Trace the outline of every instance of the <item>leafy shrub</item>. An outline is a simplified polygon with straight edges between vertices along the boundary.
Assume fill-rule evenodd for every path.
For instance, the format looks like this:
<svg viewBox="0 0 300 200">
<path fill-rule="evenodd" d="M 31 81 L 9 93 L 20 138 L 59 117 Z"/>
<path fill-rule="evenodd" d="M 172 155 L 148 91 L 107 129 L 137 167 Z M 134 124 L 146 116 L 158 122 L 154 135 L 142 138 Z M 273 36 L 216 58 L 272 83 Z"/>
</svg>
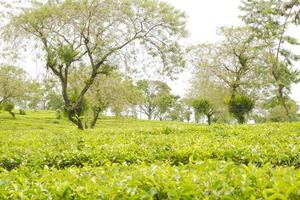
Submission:
<svg viewBox="0 0 300 200">
<path fill-rule="evenodd" d="M 20 116 L 21 115 L 26 115 L 26 114 L 25 110 L 21 109 L 19 111 Z"/>
<path fill-rule="evenodd" d="M 55 113 L 56 115 L 56 119 L 62 119 L 64 115 L 62 110 L 58 109 L 57 109 Z"/>
<path fill-rule="evenodd" d="M 242 124 L 245 123 L 246 117 L 245 115 L 249 113 L 253 110 L 255 104 L 253 100 L 246 96 L 238 95 L 236 95 L 230 100 L 229 105 L 229 110 L 238 121 L 238 122 Z"/>
<path fill-rule="evenodd" d="M 13 110 L 14 108 L 14 103 L 12 102 L 6 102 L 4 103 L 3 104 L 3 108 L 4 110 L 9 112 Z"/>
<path fill-rule="evenodd" d="M 0 120 L 0 199 L 144 199 L 216 199 L 299 199 L 300 175 L 300 156 L 299 123 L 247 125 L 238 126 L 216 124 L 210 127 L 176 122 L 145 121 L 107 117 L 100 122 L 100 127 L 94 130 L 78 131 L 69 123 L 63 120 L 58 124 L 50 123 L 49 117 L 54 118 L 55 112 L 45 112 L 37 111 L 22 120 Z"/>
<path fill-rule="evenodd" d="M 163 129 L 161 133 L 167 135 L 171 134 L 175 132 L 172 128 L 167 127 Z"/>
</svg>

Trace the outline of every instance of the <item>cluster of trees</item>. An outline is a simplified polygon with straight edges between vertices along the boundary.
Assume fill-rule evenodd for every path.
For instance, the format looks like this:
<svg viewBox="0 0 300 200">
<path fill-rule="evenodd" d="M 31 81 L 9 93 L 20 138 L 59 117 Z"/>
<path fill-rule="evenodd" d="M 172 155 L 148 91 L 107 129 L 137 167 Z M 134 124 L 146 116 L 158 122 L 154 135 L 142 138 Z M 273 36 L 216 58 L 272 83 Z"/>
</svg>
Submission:
<svg viewBox="0 0 300 200">
<path fill-rule="evenodd" d="M 62 108 L 63 104 L 61 96 L 57 87 L 57 83 L 54 79 L 46 78 L 40 82 L 36 80 L 30 78 L 28 74 L 22 68 L 13 66 L 4 66 L 6 65 L 0 67 L 0 108 L 9 112 L 15 119 L 15 115 L 13 111 L 16 106 L 22 109 L 30 109 L 34 110 L 41 109 L 45 110 L 47 109 L 51 109 L 53 110 Z M 24 111 L 20 110 L 21 115 Z"/>
<path fill-rule="evenodd" d="M 59 81 L 64 104 L 64 109 L 70 121 L 77 125 L 79 129 L 84 129 L 84 124 L 82 120 L 82 116 L 84 112 L 84 100 L 100 75 L 107 75 L 117 67 L 132 64 L 140 51 L 161 63 L 157 70 L 165 74 L 170 74 L 175 71 L 180 67 L 184 65 L 181 49 L 178 42 L 181 38 L 186 36 L 185 21 L 185 14 L 166 3 L 154 0 L 149 1 L 133 0 L 126 1 L 120 0 L 93 0 L 89 1 L 81 0 L 74 0 L 72 1 L 48 1 L 45 3 L 34 3 L 21 11 L 10 17 L 9 22 L 4 33 L 4 37 L 9 37 L 6 39 L 22 39 L 18 41 L 28 44 L 35 44 L 36 50 L 42 51 L 45 56 L 45 67 L 52 72 Z M 83 65 L 86 78 L 81 83 L 74 93 L 69 82 L 70 75 Z"/>
<path fill-rule="evenodd" d="M 291 27 L 299 25 L 299 1 L 263 0 L 244 0 L 240 8 L 243 12 L 242 18 L 245 23 L 245 26 L 233 27 L 223 27 L 219 29 L 220 40 L 215 43 L 206 43 L 195 46 L 191 49 L 192 55 L 192 61 L 195 67 L 195 75 L 192 81 L 192 85 L 191 98 L 202 99 L 201 101 L 196 101 L 194 107 L 201 107 L 198 112 L 206 115 L 209 120 L 214 114 L 214 120 L 224 122 L 231 122 L 233 116 L 239 123 L 243 123 L 247 121 L 247 116 L 258 122 L 275 121 L 293 121 L 298 120 L 298 107 L 295 101 L 290 98 L 291 89 L 292 85 L 299 82 L 299 71 L 295 69 L 295 65 L 300 57 L 292 51 L 294 47 L 300 44 L 296 38 L 288 34 Z"/>
<path fill-rule="evenodd" d="M 21 108 L 63 110 L 67 118 L 81 129 L 94 127 L 100 114 L 108 110 L 118 116 L 125 115 L 138 116 L 140 112 L 149 119 L 190 121 L 193 114 L 197 123 L 206 117 L 208 125 L 214 122 L 233 123 L 231 122 L 246 123 L 249 117 L 257 122 L 274 121 L 293 121 L 298 119 L 298 105 L 290 98 L 291 86 L 299 81 L 299 73 L 294 67 L 299 57 L 292 52 L 292 47 L 300 44 L 297 39 L 288 34 L 290 26 L 299 26 L 300 1 L 292 0 L 288 1 L 276 0 L 243 0 L 241 8 L 245 26 L 233 27 L 223 27 L 219 29 L 220 40 L 214 43 L 194 45 L 186 50 L 181 45 L 180 40 L 187 36 L 185 14 L 166 3 L 156 0 L 75 0 L 65 1 L 35 1 L 6 18 L 8 22 L 2 30 L 2 38 L 14 44 L 17 40 L 19 47 L 33 48 L 43 56 L 44 68 L 49 72 L 47 77 L 39 81 L 29 79 L 25 72 L 19 68 L 8 66 L 0 67 L 0 105 L 14 116 L 12 111 L 15 105 Z M 183 99 L 172 94 L 170 88 L 165 82 L 149 80 L 133 80 L 122 73 L 123 69 L 146 70 L 144 66 L 152 72 L 168 76 L 178 73 L 185 66 L 187 61 L 192 64 L 194 71 L 188 96 Z M 146 58 L 147 66 L 140 63 L 141 57 Z"/>
<path fill-rule="evenodd" d="M 169 86 L 165 83 L 161 81 L 145 80 L 134 81 L 128 77 L 123 77 L 121 73 L 116 70 L 106 75 L 98 75 L 93 84 L 84 97 L 80 116 L 85 128 L 89 127 L 94 128 L 98 119 L 100 114 L 108 111 L 116 116 L 146 117 L 150 120 L 152 119 L 167 120 L 165 119 L 183 121 L 185 120 L 190 121 L 192 112 L 187 109 L 188 105 L 178 96 L 173 95 Z M 2 108 L 10 113 L 15 117 L 13 110 L 16 104 L 19 109 L 46 110 L 55 110 L 61 113 L 66 113 L 64 101 L 62 97 L 60 88 L 58 87 L 59 83 L 55 76 L 49 77 L 45 77 L 42 81 L 31 80 L 24 70 L 20 68 L 11 66 L 2 66 L 0 69 L 0 82 L 1 88 L 0 95 Z M 85 71 L 83 65 L 70 74 L 68 81 L 70 97 L 71 101 L 75 101 L 80 92 L 77 90 L 83 86 L 88 75 Z"/>
</svg>

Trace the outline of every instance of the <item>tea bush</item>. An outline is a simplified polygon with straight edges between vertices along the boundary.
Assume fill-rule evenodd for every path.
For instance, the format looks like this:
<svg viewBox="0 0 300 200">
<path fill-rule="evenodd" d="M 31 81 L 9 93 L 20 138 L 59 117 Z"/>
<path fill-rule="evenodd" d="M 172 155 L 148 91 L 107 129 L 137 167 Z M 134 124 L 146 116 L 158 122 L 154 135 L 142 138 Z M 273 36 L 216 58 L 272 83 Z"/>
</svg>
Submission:
<svg viewBox="0 0 300 200">
<path fill-rule="evenodd" d="M 235 126 L 227 125 L 219 125 L 205 126 L 175 122 L 143 121 L 142 120 L 105 118 L 101 119 L 95 130 L 80 131 L 64 120 L 55 123 L 55 112 L 44 112 L 38 111 L 29 113 L 14 120 L 5 113 L 0 113 L 0 199 L 206 199 L 300 199 L 300 191 L 300 123 L 278 124 L 244 125 Z"/>
</svg>

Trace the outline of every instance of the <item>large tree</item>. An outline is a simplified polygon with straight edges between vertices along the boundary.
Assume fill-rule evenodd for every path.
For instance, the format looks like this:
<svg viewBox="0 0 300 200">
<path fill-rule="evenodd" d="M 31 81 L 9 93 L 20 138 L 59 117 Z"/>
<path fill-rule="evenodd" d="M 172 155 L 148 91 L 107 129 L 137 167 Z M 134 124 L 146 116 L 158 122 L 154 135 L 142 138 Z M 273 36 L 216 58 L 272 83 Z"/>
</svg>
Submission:
<svg viewBox="0 0 300 200">
<path fill-rule="evenodd" d="M 191 48 L 192 62 L 195 67 L 194 74 L 192 81 L 192 88 L 189 97 L 194 98 L 200 96 L 210 101 L 215 105 L 215 109 L 219 111 L 217 117 L 221 121 L 231 122 L 228 108 L 230 100 L 234 99 L 238 95 L 249 95 L 257 100 L 265 87 L 264 82 L 265 73 L 263 73 L 265 69 L 261 67 L 261 58 L 264 47 L 262 43 L 256 39 L 255 35 L 252 30 L 246 27 L 223 27 L 219 29 L 220 40 L 218 42 L 206 44 L 202 44 Z"/>
<path fill-rule="evenodd" d="M 256 33 L 256 37 L 264 43 L 267 49 L 264 54 L 265 66 L 267 67 L 269 76 L 270 76 L 269 83 L 274 86 L 274 88 L 271 93 L 275 94 L 276 101 L 282 106 L 289 121 L 293 120 L 292 108 L 289 103 L 291 100 L 289 96 L 292 84 L 299 82 L 299 72 L 293 67 L 294 61 L 299 60 L 299 56 L 295 55 L 289 46 L 300 45 L 297 39 L 288 34 L 291 25 L 299 20 L 299 1 L 295 0 L 286 1 L 282 0 L 244 0 L 241 9 L 244 13 L 242 18 L 252 29 Z"/>
<path fill-rule="evenodd" d="M 166 3 L 155 0 L 71 0 L 69 1 L 49 1 L 43 4 L 36 4 L 16 15 L 11 18 L 6 34 L 15 36 L 37 42 L 36 46 L 45 54 L 46 68 L 52 71 L 59 79 L 61 83 L 61 89 L 65 105 L 65 109 L 70 120 L 77 125 L 79 129 L 84 129 L 80 115 L 82 113 L 84 97 L 92 85 L 99 74 L 106 74 L 114 64 L 118 63 L 118 67 L 123 60 L 124 66 L 129 58 L 137 55 L 136 50 L 144 49 L 150 55 L 161 60 L 164 66 L 159 70 L 169 74 L 177 68 L 173 66 L 183 66 L 184 62 L 180 55 L 180 49 L 177 41 L 182 37 L 186 35 L 185 26 L 185 15 Z M 78 67 L 81 63 L 85 63 L 89 74 L 82 88 L 80 88 L 77 97 L 72 99 L 69 93 L 69 85 L 68 78 L 72 69 Z"/>
<path fill-rule="evenodd" d="M 202 44 L 195 48 L 196 55 L 195 53 L 194 63 L 199 71 L 207 76 L 217 84 L 229 89 L 231 97 L 232 98 L 237 94 L 243 92 L 249 92 L 249 89 L 255 87 L 260 80 L 261 76 L 258 72 L 258 66 L 259 54 L 261 46 L 255 39 L 255 38 L 251 31 L 245 27 L 222 27 L 220 30 L 221 41 L 213 44 Z"/>
</svg>

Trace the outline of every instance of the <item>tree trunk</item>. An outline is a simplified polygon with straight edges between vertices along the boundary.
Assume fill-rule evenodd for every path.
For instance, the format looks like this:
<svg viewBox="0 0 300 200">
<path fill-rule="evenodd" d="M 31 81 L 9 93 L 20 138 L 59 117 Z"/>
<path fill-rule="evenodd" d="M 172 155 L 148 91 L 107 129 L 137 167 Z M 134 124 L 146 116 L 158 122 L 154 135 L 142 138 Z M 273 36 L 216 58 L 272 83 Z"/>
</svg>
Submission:
<svg viewBox="0 0 300 200">
<path fill-rule="evenodd" d="M 80 115 L 82 107 L 82 105 L 78 107 L 76 108 L 78 109 L 70 108 L 66 108 L 67 115 L 69 120 L 76 125 L 77 125 L 78 129 L 83 130 L 84 130 L 84 127 L 81 118 L 80 120 Z"/>
<path fill-rule="evenodd" d="M 152 118 L 152 110 L 150 109 L 148 109 L 148 113 L 146 114 L 148 118 L 148 120 L 151 120 Z"/>
<path fill-rule="evenodd" d="M 9 112 L 12 116 L 15 120 L 16 118 L 14 112 L 10 111 Z"/>
<path fill-rule="evenodd" d="M 81 120 L 78 119 L 77 124 L 78 129 L 80 130 L 84 130 L 84 128 Z"/>
<path fill-rule="evenodd" d="M 99 116 L 101 109 L 97 108 L 95 110 L 94 108 L 93 115 L 93 119 L 91 123 L 90 128 L 93 129 L 94 128 L 99 117 Z"/>
<path fill-rule="evenodd" d="M 239 116 L 238 119 L 238 123 L 240 124 L 244 124 L 245 122 L 245 116 Z"/>
<path fill-rule="evenodd" d="M 207 121 L 208 125 L 211 125 L 211 115 L 207 115 Z"/>
<path fill-rule="evenodd" d="M 200 116 L 197 114 L 195 114 L 194 118 L 195 116 L 195 122 L 198 123 L 199 123 L 200 118 L 199 120 Z"/>
<path fill-rule="evenodd" d="M 69 120 L 76 125 L 77 125 L 78 129 L 83 130 L 84 130 L 84 126 L 81 119 L 80 120 L 80 115 L 83 109 L 83 98 L 85 94 L 90 87 L 94 80 L 94 74 L 92 75 L 90 79 L 86 84 L 84 88 L 79 95 L 74 103 L 73 101 L 71 106 L 71 102 L 69 98 L 68 91 L 68 72 L 66 71 L 64 76 L 61 75 L 60 78 L 62 89 L 62 95 L 64 100 L 65 106 L 65 107 Z"/>
<path fill-rule="evenodd" d="M 288 116 L 288 121 L 291 122 L 292 120 L 292 118 L 291 118 L 289 109 L 287 103 L 284 98 L 283 90 L 284 86 L 280 85 L 279 84 L 278 93 L 278 97 L 280 102 L 284 109 L 286 113 L 287 118 Z"/>
</svg>

